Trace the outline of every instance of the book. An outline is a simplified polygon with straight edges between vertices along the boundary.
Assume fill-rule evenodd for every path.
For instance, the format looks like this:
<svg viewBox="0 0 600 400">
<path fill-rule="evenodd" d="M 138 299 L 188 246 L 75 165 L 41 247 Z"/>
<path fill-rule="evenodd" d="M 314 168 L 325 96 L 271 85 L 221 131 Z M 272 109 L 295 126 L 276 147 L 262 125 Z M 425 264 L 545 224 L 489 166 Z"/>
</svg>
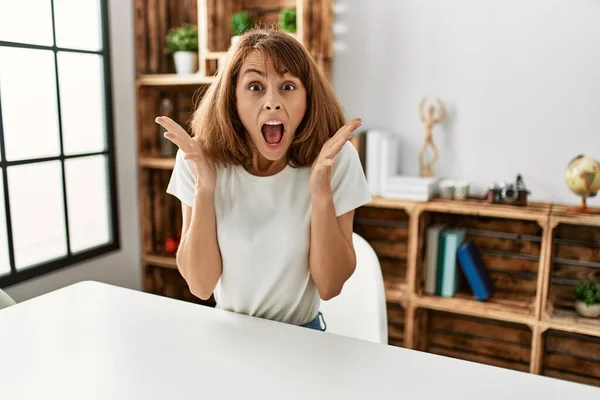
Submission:
<svg viewBox="0 0 600 400">
<path fill-rule="evenodd" d="M 459 268 L 457 260 L 457 253 L 458 249 L 465 240 L 466 230 L 463 228 L 454 227 L 444 230 L 441 235 L 441 240 L 443 243 L 443 253 L 441 281 L 441 291 L 440 295 L 444 297 L 452 297 L 456 294 L 459 282 Z"/>
<path fill-rule="evenodd" d="M 457 253 L 460 266 L 471 288 L 476 299 L 480 301 L 485 301 L 493 294 L 494 286 L 489 272 L 481 258 L 479 251 L 475 244 L 470 242 L 466 242 L 459 246 Z"/>
<path fill-rule="evenodd" d="M 438 257 L 440 237 L 440 234 L 446 226 L 445 224 L 435 224 L 427 229 L 427 239 L 425 261 L 426 268 L 425 285 L 425 293 L 432 295 L 436 295 L 436 288 L 439 262 Z"/>
<path fill-rule="evenodd" d="M 381 138 L 382 132 L 371 130 L 366 133 L 366 179 L 372 196 L 379 196 L 381 192 L 380 183 L 381 175 L 382 171 L 380 170 L 381 162 L 380 158 L 381 150 Z"/>
<path fill-rule="evenodd" d="M 407 176 L 391 175 L 385 180 L 385 184 L 382 189 L 384 197 L 399 199 L 419 201 L 428 201 L 437 193 L 437 183 L 438 179 L 434 178 L 424 178 Z"/>
</svg>

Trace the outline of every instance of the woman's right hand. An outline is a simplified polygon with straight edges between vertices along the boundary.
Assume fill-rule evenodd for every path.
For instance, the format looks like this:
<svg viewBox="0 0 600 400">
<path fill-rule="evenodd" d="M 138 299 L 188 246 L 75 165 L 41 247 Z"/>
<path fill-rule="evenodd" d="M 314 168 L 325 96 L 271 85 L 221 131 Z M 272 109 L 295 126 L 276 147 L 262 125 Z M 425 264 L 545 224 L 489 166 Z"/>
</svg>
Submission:
<svg viewBox="0 0 600 400">
<path fill-rule="evenodd" d="M 162 116 L 156 118 L 155 122 L 163 126 L 166 130 L 164 137 L 174 143 L 184 154 L 184 159 L 191 161 L 195 175 L 196 191 L 214 193 L 216 186 L 216 169 L 214 164 L 203 152 L 198 142 L 188 135 L 188 133 L 177 123 L 168 117 Z"/>
</svg>

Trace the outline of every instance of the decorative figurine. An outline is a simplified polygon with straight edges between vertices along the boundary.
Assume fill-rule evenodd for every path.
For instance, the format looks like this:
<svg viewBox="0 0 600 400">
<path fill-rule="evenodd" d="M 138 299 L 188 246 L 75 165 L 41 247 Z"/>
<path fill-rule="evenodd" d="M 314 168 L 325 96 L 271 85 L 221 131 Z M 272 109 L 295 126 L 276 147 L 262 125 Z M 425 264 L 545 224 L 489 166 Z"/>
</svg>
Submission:
<svg viewBox="0 0 600 400">
<path fill-rule="evenodd" d="M 442 122 L 447 114 L 444 106 L 440 99 L 436 98 L 439 107 L 438 116 L 435 118 L 435 108 L 433 104 L 429 106 L 428 113 L 426 116 L 424 112 L 424 107 L 426 99 L 424 96 L 419 105 L 420 114 L 420 118 L 425 127 L 425 137 L 424 144 L 419 154 L 419 173 L 420 177 L 434 177 L 433 166 L 439 157 L 439 153 L 433 141 L 432 130 L 434 125 Z M 425 159 L 426 153 L 430 147 L 432 152 L 432 156 L 426 163 Z"/>
</svg>

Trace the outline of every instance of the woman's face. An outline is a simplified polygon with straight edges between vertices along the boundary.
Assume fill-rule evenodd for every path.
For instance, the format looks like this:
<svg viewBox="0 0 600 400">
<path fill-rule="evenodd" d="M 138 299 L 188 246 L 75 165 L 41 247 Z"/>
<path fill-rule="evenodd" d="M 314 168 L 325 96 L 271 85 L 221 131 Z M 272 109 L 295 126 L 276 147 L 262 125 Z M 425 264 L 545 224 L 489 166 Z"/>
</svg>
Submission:
<svg viewBox="0 0 600 400">
<path fill-rule="evenodd" d="M 237 80 L 236 93 L 237 112 L 245 129 L 256 149 L 266 160 L 275 161 L 284 157 L 292 141 L 298 126 L 301 122 L 306 111 L 306 90 L 300 79 L 287 72 L 281 77 L 274 68 L 271 62 L 267 62 L 261 52 L 255 51 L 243 63 Z"/>
</svg>

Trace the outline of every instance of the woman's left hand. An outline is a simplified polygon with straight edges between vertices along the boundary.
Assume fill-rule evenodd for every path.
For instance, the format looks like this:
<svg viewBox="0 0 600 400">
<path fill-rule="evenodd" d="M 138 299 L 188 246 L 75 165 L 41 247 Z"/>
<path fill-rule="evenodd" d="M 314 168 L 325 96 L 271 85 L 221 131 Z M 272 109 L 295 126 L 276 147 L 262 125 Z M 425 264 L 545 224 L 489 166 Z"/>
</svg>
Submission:
<svg viewBox="0 0 600 400">
<path fill-rule="evenodd" d="M 331 197 L 331 171 L 335 162 L 334 158 L 341 150 L 346 142 L 351 138 L 354 131 L 361 126 L 361 119 L 355 118 L 349 123 L 345 125 L 337 131 L 335 135 L 328 140 L 324 145 L 315 161 L 311 167 L 309 182 L 309 189 L 312 197 Z"/>
</svg>

